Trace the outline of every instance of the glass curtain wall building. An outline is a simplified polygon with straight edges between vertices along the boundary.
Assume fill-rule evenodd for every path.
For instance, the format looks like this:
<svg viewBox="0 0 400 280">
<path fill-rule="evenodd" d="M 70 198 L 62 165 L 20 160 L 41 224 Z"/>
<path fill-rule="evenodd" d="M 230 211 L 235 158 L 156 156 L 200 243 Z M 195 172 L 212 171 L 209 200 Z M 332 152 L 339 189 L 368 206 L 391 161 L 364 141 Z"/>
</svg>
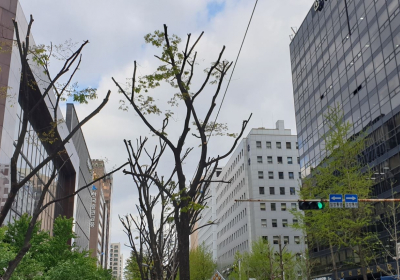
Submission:
<svg viewBox="0 0 400 280">
<path fill-rule="evenodd" d="M 39 134 L 50 131 L 54 120 L 53 110 L 55 102 L 55 94 L 51 91 L 41 102 L 42 91 L 48 84 L 48 80 L 40 67 L 34 63 L 30 57 L 30 75 L 32 82 L 29 88 L 29 104 L 24 98 L 20 98 L 21 63 L 17 44 L 10 44 L 16 38 L 12 19 L 17 20 L 21 36 L 27 32 L 28 24 L 18 0 L 9 1 L 0 1 L 0 25 L 3 32 L 0 41 L 2 45 L 2 51 L 0 55 L 0 158 L 0 208 L 4 206 L 10 190 L 10 162 L 19 133 L 23 111 L 28 111 L 38 104 L 35 110 L 29 116 L 29 122 L 28 129 L 23 146 L 17 165 L 18 169 L 18 179 L 22 179 L 41 162 L 46 156 L 54 151 L 56 145 L 52 145 L 48 140 L 41 141 Z M 76 171 L 79 167 L 79 158 L 74 146 L 71 142 L 62 147 L 67 151 L 42 168 L 18 193 L 6 221 L 11 223 L 16 218 L 25 213 L 32 214 L 44 186 L 50 177 L 53 170 L 57 169 L 57 176 L 46 195 L 44 203 L 56 198 L 60 198 L 72 193 L 77 182 Z M 74 199 L 67 199 L 54 204 L 46 209 L 39 218 L 43 229 L 52 232 L 54 219 L 60 215 L 73 218 L 74 204 Z M 68 130 L 66 124 L 59 122 L 58 127 L 58 134 L 54 136 L 58 139 L 63 139 L 67 136 Z M 32 34 L 30 38 L 31 45 L 35 45 Z M 58 109 L 58 116 L 62 116 L 62 112 Z"/>
<path fill-rule="evenodd" d="M 356 135 L 363 131 L 368 131 L 367 146 L 363 154 L 363 160 L 375 169 L 378 177 L 372 191 L 375 197 L 390 197 L 392 193 L 392 182 L 396 182 L 393 191 L 399 193 L 400 173 L 399 145 L 400 141 L 400 90 L 399 83 L 400 47 L 400 17 L 398 0 L 330 0 L 325 2 L 322 11 L 316 11 L 312 7 L 291 42 L 290 49 L 296 120 L 302 177 L 309 175 L 311 169 L 317 166 L 325 156 L 323 137 L 327 131 L 323 116 L 328 113 L 328 107 L 339 104 L 343 109 L 345 121 L 352 123 L 352 130 L 348 136 Z M 331 275 L 328 268 L 330 262 L 328 254 L 324 254 L 324 248 L 309 248 L 314 251 L 319 263 L 315 271 L 321 275 Z M 358 274 L 357 270 L 345 269 L 346 259 L 351 257 L 351 251 L 345 250 L 338 255 L 338 266 L 343 265 L 342 278 Z M 382 210 L 377 208 L 375 214 L 383 219 Z M 377 273 L 376 267 L 372 266 L 371 274 Z M 389 245 L 391 240 L 383 238 L 383 242 Z M 395 245 L 391 244 L 394 253 Z"/>
</svg>

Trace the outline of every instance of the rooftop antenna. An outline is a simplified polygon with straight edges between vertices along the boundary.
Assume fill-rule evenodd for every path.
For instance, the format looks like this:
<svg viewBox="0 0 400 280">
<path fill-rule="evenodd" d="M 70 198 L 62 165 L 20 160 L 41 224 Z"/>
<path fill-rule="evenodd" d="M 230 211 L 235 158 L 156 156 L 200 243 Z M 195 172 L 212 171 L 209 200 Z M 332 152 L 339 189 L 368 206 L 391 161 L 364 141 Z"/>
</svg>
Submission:
<svg viewBox="0 0 400 280">
<path fill-rule="evenodd" d="M 291 41 L 292 41 L 297 32 L 297 28 L 295 27 L 291 27 L 291 29 L 293 33 L 294 34 L 290 34 L 289 37 Z"/>
</svg>

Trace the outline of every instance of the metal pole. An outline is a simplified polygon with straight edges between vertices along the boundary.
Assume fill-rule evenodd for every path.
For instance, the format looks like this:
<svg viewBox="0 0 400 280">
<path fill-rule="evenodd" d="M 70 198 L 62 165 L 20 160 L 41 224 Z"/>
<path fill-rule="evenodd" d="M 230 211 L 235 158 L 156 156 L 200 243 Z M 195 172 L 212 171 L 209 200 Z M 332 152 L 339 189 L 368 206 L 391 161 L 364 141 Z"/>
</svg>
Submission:
<svg viewBox="0 0 400 280">
<path fill-rule="evenodd" d="M 298 199 L 236 199 L 235 202 L 329 202 L 329 200 L 327 199 L 302 199 L 304 200 Z M 390 198 L 386 199 L 358 199 L 359 202 L 373 202 L 371 203 L 380 202 L 400 202 L 400 198 Z"/>
</svg>

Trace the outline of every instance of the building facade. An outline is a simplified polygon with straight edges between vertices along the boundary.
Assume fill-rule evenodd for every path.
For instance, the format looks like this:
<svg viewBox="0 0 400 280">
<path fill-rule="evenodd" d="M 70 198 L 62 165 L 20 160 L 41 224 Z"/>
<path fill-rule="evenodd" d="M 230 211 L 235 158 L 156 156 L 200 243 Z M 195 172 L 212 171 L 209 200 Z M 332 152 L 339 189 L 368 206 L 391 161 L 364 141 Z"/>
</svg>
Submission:
<svg viewBox="0 0 400 280">
<path fill-rule="evenodd" d="M 21 129 L 21 121 L 23 112 L 31 109 L 35 103 L 41 99 L 43 88 L 49 83 L 41 68 L 30 60 L 30 70 L 32 74 L 32 85 L 29 89 L 30 102 L 26 104 L 19 94 L 20 90 L 21 62 L 17 44 L 10 44 L 16 37 L 12 20 L 14 17 L 18 24 L 21 37 L 25 34 L 28 26 L 25 16 L 18 1 L 0 1 L 1 24 L 2 34 L 1 42 L 3 50 L 0 55 L 0 132 L 0 207 L 3 207 L 10 189 L 10 159 L 14 151 L 15 142 Z M 57 158 L 40 170 L 18 193 L 6 221 L 9 222 L 25 213 L 31 214 L 41 194 L 43 186 L 47 183 L 52 171 L 56 169 L 58 173 L 56 178 L 51 185 L 43 203 L 71 194 L 74 190 L 78 180 L 76 175 L 79 164 L 78 155 L 72 143 L 67 143 L 64 147 L 70 160 L 64 163 L 61 158 Z M 28 174 L 49 154 L 53 152 L 56 145 L 52 145 L 47 141 L 43 141 L 39 138 L 38 134 L 48 131 L 54 121 L 53 110 L 55 102 L 54 92 L 50 91 L 44 101 L 39 102 L 35 113 L 30 114 L 28 129 L 18 163 L 18 176 L 20 180 Z M 41 221 L 42 230 L 52 231 L 54 219 L 60 215 L 73 218 L 74 200 L 67 199 L 54 204 L 47 208 L 39 217 Z M 59 139 L 64 139 L 68 134 L 66 123 L 58 123 Z M 31 46 L 35 44 L 31 34 L 30 39 Z M 58 108 L 58 117 L 63 115 Z"/>
<path fill-rule="evenodd" d="M 199 230 L 199 244 L 203 243 L 211 249 L 220 269 L 228 267 L 233 264 L 236 252 L 250 251 L 252 243 L 260 238 L 268 241 L 278 252 L 279 243 L 285 244 L 287 250 L 296 253 L 303 251 L 304 247 L 301 232 L 295 230 L 289 226 L 297 222 L 289 210 L 297 210 L 297 204 L 299 180 L 300 165 L 298 161 L 297 136 L 291 134 L 290 129 L 284 129 L 284 121 L 278 121 L 275 129 L 252 129 L 247 137 L 242 140 L 225 166 L 216 175 L 219 180 L 232 180 L 230 184 L 218 183 L 213 183 L 211 187 L 212 200 L 210 208 L 204 214 L 199 225 L 203 225 L 209 221 L 217 221 L 216 225 L 204 228 Z M 276 199 L 276 202 L 235 202 L 235 199 Z M 293 202 L 286 202 L 286 200 L 293 200 Z"/>
<path fill-rule="evenodd" d="M 91 215 L 91 204 L 92 200 L 91 191 L 92 187 L 88 187 L 77 194 L 74 198 L 74 231 L 78 237 L 72 241 L 82 250 L 88 250 L 89 246 Z M 88 184 L 93 181 L 92 167 L 90 155 L 88 149 L 82 130 L 80 128 L 71 139 L 78 153 L 80 159 L 79 164 L 78 183 L 76 190 Z M 79 122 L 74 105 L 68 102 L 66 110 L 66 125 L 71 132 Z"/>
<path fill-rule="evenodd" d="M 363 154 L 363 160 L 376 170 L 377 174 L 387 172 L 390 176 L 390 182 L 396 182 L 393 186 L 386 178 L 376 181 L 372 191 L 374 197 L 384 198 L 392 196 L 392 186 L 394 193 L 399 192 L 400 172 L 399 144 L 400 138 L 400 89 L 399 85 L 400 45 L 400 27 L 399 2 L 395 0 L 386 1 L 376 0 L 330 0 L 325 2 L 321 12 L 311 8 L 290 44 L 290 50 L 295 109 L 301 169 L 302 175 L 307 176 L 312 168 L 316 167 L 326 156 L 324 149 L 324 135 L 328 132 L 323 120 L 330 106 L 338 105 L 343 109 L 344 121 L 352 123 L 352 129 L 348 136 L 358 135 L 362 131 L 367 131 L 367 147 Z M 331 275 L 329 269 L 331 263 L 328 250 L 315 248 L 310 248 L 319 265 L 314 269 L 318 276 Z M 351 253 L 345 250 L 338 254 L 337 266 L 344 266 Z M 346 279 L 357 278 L 358 271 L 354 268 L 341 271 L 341 276 Z M 371 274 L 379 274 L 376 266 L 371 266 Z M 377 208 L 374 214 L 383 217 Z"/>
<path fill-rule="evenodd" d="M 91 219 L 90 226 L 90 242 L 89 247 L 92 252 L 92 256 L 98 258 L 98 264 L 105 268 L 109 268 L 108 266 L 110 239 L 110 215 L 112 187 L 113 180 L 112 175 L 109 175 L 95 183 L 91 190 L 91 195 L 92 199 L 90 219 Z M 104 161 L 102 160 L 94 159 L 92 161 L 93 175 L 94 179 L 102 177 L 107 174 Z"/>
<path fill-rule="evenodd" d="M 110 261 L 109 266 L 112 271 L 112 276 L 116 278 L 114 279 L 121 280 L 123 279 L 124 264 L 123 263 L 123 254 L 121 254 L 121 247 L 120 243 L 111 243 L 110 250 Z"/>
</svg>

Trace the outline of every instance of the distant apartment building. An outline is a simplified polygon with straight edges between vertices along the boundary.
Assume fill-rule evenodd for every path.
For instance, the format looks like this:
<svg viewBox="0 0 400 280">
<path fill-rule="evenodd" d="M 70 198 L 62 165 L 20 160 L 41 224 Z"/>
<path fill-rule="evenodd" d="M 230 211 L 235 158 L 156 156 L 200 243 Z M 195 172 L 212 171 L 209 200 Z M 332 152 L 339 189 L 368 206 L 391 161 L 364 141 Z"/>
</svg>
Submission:
<svg viewBox="0 0 400 280">
<path fill-rule="evenodd" d="M 49 141 L 44 141 L 39 137 L 38 133 L 48 132 L 51 126 L 55 121 L 53 111 L 55 100 L 55 93 L 51 90 L 42 102 L 36 103 L 42 98 L 43 90 L 48 80 L 42 69 L 29 58 L 31 75 L 29 102 L 20 96 L 21 62 L 17 44 L 10 44 L 16 37 L 12 19 L 17 20 L 22 41 L 28 27 L 26 19 L 19 2 L 15 0 L 10 1 L 0 1 L 0 25 L 2 32 L 1 40 L 2 50 L 0 54 L 0 87 L 1 91 L 0 98 L 0 209 L 4 206 L 10 190 L 10 161 L 21 127 L 23 113 L 31 110 L 34 104 L 38 104 L 34 112 L 29 115 L 29 122 L 24 144 L 17 165 L 17 172 L 18 180 L 25 178 L 46 156 L 54 151 L 56 145 L 52 145 Z M 53 170 L 57 170 L 58 174 L 50 187 L 43 203 L 71 194 L 75 189 L 78 180 L 77 173 L 79 169 L 79 159 L 78 154 L 72 142 L 68 142 L 64 147 L 66 153 L 64 158 L 70 159 L 65 161 L 59 156 L 44 167 L 18 192 L 10 212 L 6 218 L 6 223 L 26 213 L 31 215 L 42 192 L 43 187 L 47 182 Z M 52 232 L 54 219 L 59 216 L 73 217 L 74 207 L 74 200 L 67 199 L 51 205 L 40 216 L 42 230 Z M 64 122 L 58 122 L 59 135 L 54 136 L 58 139 L 64 139 L 68 134 L 68 128 Z M 30 39 L 31 46 L 36 45 L 31 34 Z M 57 113 L 60 119 L 62 115 L 60 108 Z"/>
<path fill-rule="evenodd" d="M 216 175 L 218 179 L 226 181 L 231 180 L 231 184 L 221 183 L 213 183 L 211 187 L 212 197 L 210 203 L 211 207 L 205 211 L 198 227 L 215 220 L 216 224 L 199 230 L 198 239 L 199 244 L 204 242 L 213 252 L 214 257 L 216 257 L 219 268 L 223 269 L 233 264 L 236 251 L 242 252 L 251 250 L 251 243 L 261 238 L 272 244 L 277 252 L 280 241 L 288 251 L 296 253 L 304 250 L 304 245 L 302 233 L 293 229 L 290 225 L 297 222 L 289 210 L 297 211 L 298 203 L 293 201 L 298 198 L 298 192 L 300 176 L 300 169 L 297 145 L 297 136 L 291 134 L 291 129 L 284 129 L 284 122 L 280 120 L 276 122 L 276 129 L 268 129 L 262 128 L 252 129 L 247 137 L 242 140 L 225 166 Z M 280 202 L 235 202 L 235 199 L 276 199 Z"/>
<path fill-rule="evenodd" d="M 124 269 L 123 260 L 123 254 L 121 254 L 121 247 L 120 243 L 111 243 L 110 250 L 110 260 L 109 267 L 112 271 L 112 276 L 116 278 L 115 279 L 119 280 L 123 279 L 123 273 Z"/>
<path fill-rule="evenodd" d="M 105 268 L 108 268 L 110 233 L 110 216 L 111 200 L 112 184 L 113 180 L 112 176 L 106 176 L 106 177 L 95 183 L 91 190 L 91 198 L 92 202 L 91 206 L 90 227 L 90 248 L 92 252 L 92 255 L 98 259 L 98 264 Z M 93 175 L 94 179 L 104 176 L 107 172 L 105 166 L 104 160 L 93 159 L 92 161 Z"/>
</svg>

